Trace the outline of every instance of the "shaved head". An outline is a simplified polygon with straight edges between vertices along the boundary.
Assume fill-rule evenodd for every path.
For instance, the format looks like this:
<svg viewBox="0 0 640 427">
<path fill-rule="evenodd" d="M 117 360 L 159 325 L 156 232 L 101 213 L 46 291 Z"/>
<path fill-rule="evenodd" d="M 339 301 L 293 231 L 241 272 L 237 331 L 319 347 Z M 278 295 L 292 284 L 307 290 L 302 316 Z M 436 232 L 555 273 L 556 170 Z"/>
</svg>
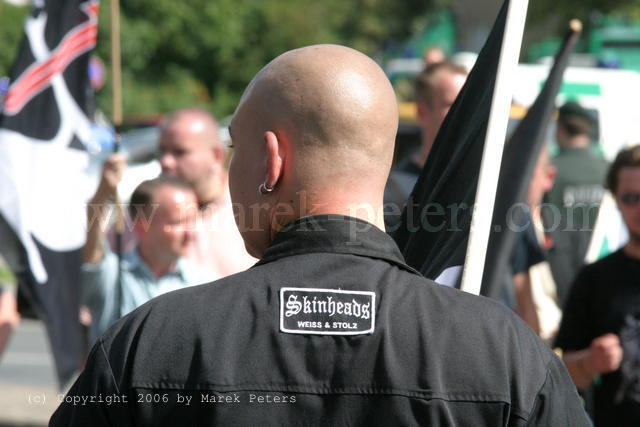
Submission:
<svg viewBox="0 0 640 427">
<path fill-rule="evenodd" d="M 201 203 L 211 202 L 220 197 L 224 187 L 222 170 L 224 155 L 224 150 L 220 141 L 218 125 L 214 117 L 205 110 L 194 108 L 179 110 L 167 116 L 162 122 L 159 145 L 159 158 L 163 174 L 178 177 L 189 183 L 195 191 Z"/>
<path fill-rule="evenodd" d="M 316 45 L 290 51 L 278 57 L 264 67 L 254 78 L 245 91 L 230 126 L 230 132 L 235 148 L 231 168 L 231 194 L 235 202 L 245 206 L 256 200 L 256 189 L 262 181 L 271 186 L 277 184 L 277 192 L 268 199 L 276 203 L 290 203 L 297 215 L 346 211 L 346 206 L 358 203 L 381 207 L 384 187 L 391 166 L 398 123 L 397 102 L 391 84 L 380 67 L 366 55 L 346 47 L 334 45 Z M 271 180 L 269 167 L 265 168 L 269 137 L 277 147 L 278 175 Z M 304 193 L 312 207 L 306 210 L 297 204 L 296 196 Z"/>
<path fill-rule="evenodd" d="M 350 48 L 332 45 L 317 45 L 290 51 L 276 58 L 258 73 L 245 92 L 239 109 L 245 106 L 252 110 L 265 128 L 277 129 L 293 143 L 298 151 L 306 156 L 305 167 L 314 167 L 313 172 L 321 175 L 322 169 L 330 164 L 333 168 L 342 167 L 345 173 L 359 173 L 357 169 L 364 169 L 369 174 L 373 165 L 384 180 L 391 164 L 398 119 L 397 106 L 394 92 L 385 74 L 375 62 L 363 54 Z"/>
<path fill-rule="evenodd" d="M 196 108 L 190 108 L 175 111 L 165 117 L 161 125 L 161 132 L 168 133 L 174 132 L 178 129 L 182 129 L 187 132 L 200 136 L 200 140 L 205 146 L 210 148 L 217 144 L 220 144 L 218 130 L 218 125 L 214 117 L 208 112 L 204 110 Z"/>
</svg>

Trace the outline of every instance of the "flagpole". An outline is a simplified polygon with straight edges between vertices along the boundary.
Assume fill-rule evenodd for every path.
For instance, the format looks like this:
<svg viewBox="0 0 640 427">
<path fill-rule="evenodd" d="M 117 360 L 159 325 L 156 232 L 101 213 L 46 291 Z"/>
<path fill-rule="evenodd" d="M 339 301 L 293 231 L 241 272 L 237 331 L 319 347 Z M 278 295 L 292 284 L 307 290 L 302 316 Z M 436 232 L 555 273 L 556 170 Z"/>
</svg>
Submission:
<svg viewBox="0 0 640 427">
<path fill-rule="evenodd" d="M 461 285 L 462 290 L 476 295 L 480 293 L 482 277 L 493 212 L 502 156 L 505 141 L 508 119 L 514 84 L 514 78 L 518 62 L 526 18 L 528 0 L 512 0 L 509 5 L 493 97 L 492 101 L 476 195 L 476 201 L 473 213 Z"/>
<path fill-rule="evenodd" d="M 119 0 L 111 0 L 110 6 L 111 36 L 111 63 L 112 85 L 112 107 L 113 123 L 118 134 L 119 127 L 122 123 L 122 109 L 121 86 L 121 62 L 120 41 Z"/>
<path fill-rule="evenodd" d="M 110 7 L 110 18 L 111 30 L 110 34 L 111 48 L 112 101 L 112 117 L 115 130 L 115 137 L 114 152 L 120 151 L 121 141 L 121 135 L 120 130 L 122 123 L 121 65 L 120 19 L 120 9 L 119 0 L 111 0 Z M 123 315 L 120 311 L 122 298 L 122 237 L 125 229 L 124 216 L 124 211 L 118 194 L 116 189 L 115 199 L 116 219 L 115 230 L 116 228 L 116 252 L 118 259 L 118 269 L 116 283 L 115 302 L 118 315 Z"/>
<path fill-rule="evenodd" d="M 555 103 L 571 53 L 581 33 L 581 22 L 572 19 L 560 47 L 554 56 L 553 65 L 550 69 L 543 87 L 533 103 L 529 108 L 525 117 L 521 120 L 505 145 L 497 190 L 492 222 L 491 226 L 502 231 L 496 232 L 490 231 L 489 241 L 482 279 L 481 295 L 496 298 L 500 292 L 513 250 L 520 233 L 507 227 L 511 223 L 525 224 L 529 216 L 534 216 L 533 212 L 529 215 L 521 210 L 512 211 L 512 206 L 525 202 L 527 189 L 537 161 L 546 141 L 547 128 L 555 109 Z"/>
</svg>

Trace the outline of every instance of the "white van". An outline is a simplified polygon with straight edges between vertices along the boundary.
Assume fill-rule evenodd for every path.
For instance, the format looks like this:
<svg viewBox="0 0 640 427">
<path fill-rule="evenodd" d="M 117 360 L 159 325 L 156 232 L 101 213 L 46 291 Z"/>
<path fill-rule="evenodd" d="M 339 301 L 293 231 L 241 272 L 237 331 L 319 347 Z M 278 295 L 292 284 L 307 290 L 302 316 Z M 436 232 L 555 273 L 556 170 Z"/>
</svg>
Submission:
<svg viewBox="0 0 640 427">
<path fill-rule="evenodd" d="M 640 142 L 640 107 L 640 83 L 640 75 L 637 71 L 581 67 L 568 67 L 565 72 L 563 84 L 556 100 L 556 107 L 570 100 L 576 101 L 594 113 L 598 121 L 597 141 L 601 144 L 605 158 L 611 162 L 620 149 L 628 145 Z M 520 64 L 517 69 L 517 76 L 513 99 L 515 107 L 511 111 L 512 126 L 521 118 L 528 107 L 533 103 L 546 79 L 550 69 L 550 65 Z M 407 93 L 407 87 L 411 87 L 412 76 L 416 74 L 416 66 L 406 61 L 402 63 L 395 61 L 385 68 L 392 81 L 403 80 L 399 85 Z M 417 133 L 415 104 L 411 102 L 400 102 L 401 127 L 400 133 Z"/>
<path fill-rule="evenodd" d="M 563 83 L 555 105 L 559 106 L 570 100 L 576 101 L 589 110 L 595 113 L 598 120 L 598 132 L 597 139 L 601 145 L 605 156 L 610 162 L 620 149 L 628 145 L 640 142 L 640 109 L 638 105 L 640 101 L 640 73 L 634 71 L 579 67 L 568 67 L 565 72 Z M 513 99 L 514 103 L 528 107 L 533 103 L 549 73 L 550 67 L 546 65 L 521 64 L 518 68 L 518 72 Z"/>
</svg>

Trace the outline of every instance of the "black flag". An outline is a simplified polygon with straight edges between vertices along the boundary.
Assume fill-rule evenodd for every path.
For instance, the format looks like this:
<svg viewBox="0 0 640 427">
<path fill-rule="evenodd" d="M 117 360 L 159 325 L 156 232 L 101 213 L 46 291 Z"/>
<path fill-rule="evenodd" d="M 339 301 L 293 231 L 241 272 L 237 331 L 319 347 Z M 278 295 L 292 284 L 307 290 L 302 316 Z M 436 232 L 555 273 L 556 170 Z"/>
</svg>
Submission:
<svg viewBox="0 0 640 427">
<path fill-rule="evenodd" d="M 529 220 L 525 215 L 528 209 L 524 202 L 531 177 L 538 157 L 545 143 L 545 135 L 555 107 L 555 101 L 563 79 L 564 72 L 568 64 L 569 57 L 578 39 L 580 32 L 580 28 L 571 28 L 565 37 L 562 45 L 555 57 L 554 64 L 550 71 L 543 88 L 505 146 L 500 173 L 492 221 L 492 227 L 487 250 L 482 281 L 481 294 L 495 298 L 499 292 L 501 283 L 507 269 L 516 239 L 516 230 Z"/>
<path fill-rule="evenodd" d="M 452 284 L 460 279 L 465 258 L 486 132 L 509 4 L 508 0 L 503 5 L 490 34 L 466 83 L 444 121 L 427 161 L 403 213 L 400 226 L 392 233 L 408 263 L 429 278 Z M 554 103 L 570 53 L 577 39 L 574 30 L 566 38 L 543 89 L 527 114 L 505 146 L 492 223 L 492 231 L 496 225 L 504 232 L 492 232 L 488 246 L 481 294 L 495 296 L 498 281 L 503 276 L 513 248 L 515 236 L 506 225 L 508 210 L 523 199 L 531 174 L 544 140 L 544 135 L 554 107 Z"/>
<path fill-rule="evenodd" d="M 489 36 L 466 82 L 442 124 L 426 163 L 403 212 L 398 228 L 392 233 L 408 264 L 420 271 L 427 277 L 433 279 L 443 278 L 443 272 L 459 276 L 465 257 L 482 156 L 509 5 L 509 0 L 505 0 Z"/>
<path fill-rule="evenodd" d="M 78 316 L 78 279 L 86 228 L 85 193 L 84 187 L 89 157 L 84 144 L 90 139 L 91 128 L 87 113 L 89 96 L 88 67 L 89 54 L 96 44 L 98 0 L 34 0 L 34 7 L 25 24 L 25 36 L 12 70 L 10 84 L 0 115 L 0 214 L 20 242 L 20 250 L 26 257 L 30 279 L 23 290 L 47 326 L 60 384 L 64 385 L 80 367 L 83 351 L 83 341 Z"/>
</svg>

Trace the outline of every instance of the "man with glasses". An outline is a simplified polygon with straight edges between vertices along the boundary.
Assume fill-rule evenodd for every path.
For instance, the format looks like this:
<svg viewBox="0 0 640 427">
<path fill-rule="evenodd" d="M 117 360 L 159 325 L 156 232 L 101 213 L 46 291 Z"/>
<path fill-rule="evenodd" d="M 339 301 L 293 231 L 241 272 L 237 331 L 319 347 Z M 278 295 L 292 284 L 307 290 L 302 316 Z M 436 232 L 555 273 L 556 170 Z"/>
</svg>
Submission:
<svg viewBox="0 0 640 427">
<path fill-rule="evenodd" d="M 613 425 L 617 426 L 640 425 L 640 303 L 640 144 L 619 152 L 607 176 L 607 185 L 614 196 L 629 233 L 629 241 L 623 248 L 593 264 L 583 268 L 578 275 L 569 295 L 556 343 L 564 352 L 563 359 L 577 387 L 583 389 L 594 384 L 594 413 L 596 425 Z"/>
</svg>

